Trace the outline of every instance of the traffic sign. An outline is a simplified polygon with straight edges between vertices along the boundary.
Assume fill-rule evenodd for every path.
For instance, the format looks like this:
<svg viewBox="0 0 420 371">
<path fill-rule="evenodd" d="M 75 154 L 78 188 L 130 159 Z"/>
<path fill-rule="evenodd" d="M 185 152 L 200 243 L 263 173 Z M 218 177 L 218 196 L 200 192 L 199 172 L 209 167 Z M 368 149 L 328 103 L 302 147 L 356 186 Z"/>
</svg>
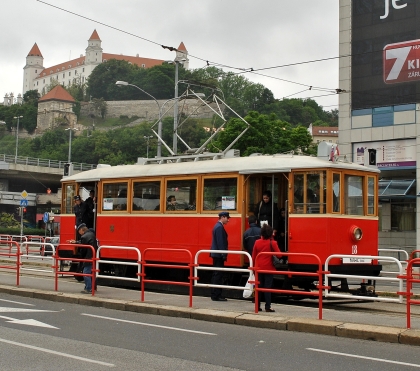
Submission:
<svg viewBox="0 0 420 371">
<path fill-rule="evenodd" d="M 43 215 L 43 221 L 44 223 L 48 223 L 49 219 L 49 213 L 47 212 L 46 211 Z"/>
<path fill-rule="evenodd" d="M 28 200 L 26 199 L 21 199 L 20 202 L 20 206 L 23 207 L 27 207 L 28 205 Z"/>
<path fill-rule="evenodd" d="M 23 190 L 21 193 L 21 197 L 22 199 L 26 199 L 28 196 L 28 192 L 27 194 L 26 190 Z"/>
</svg>

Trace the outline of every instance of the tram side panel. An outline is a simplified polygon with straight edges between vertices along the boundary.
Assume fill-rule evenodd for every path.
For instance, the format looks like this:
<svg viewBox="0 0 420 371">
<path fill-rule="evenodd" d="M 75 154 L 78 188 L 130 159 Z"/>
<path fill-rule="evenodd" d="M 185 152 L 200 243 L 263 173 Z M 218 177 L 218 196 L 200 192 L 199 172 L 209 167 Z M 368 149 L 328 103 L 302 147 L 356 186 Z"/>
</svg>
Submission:
<svg viewBox="0 0 420 371">
<path fill-rule="evenodd" d="M 327 257 L 334 254 L 351 255 L 367 255 L 378 256 L 378 223 L 377 218 L 363 218 L 357 219 L 353 218 L 333 217 L 315 217 L 295 215 L 289 217 L 289 252 L 294 253 L 309 253 L 317 255 L 324 266 Z M 360 273 L 362 272 L 376 274 L 379 268 L 376 260 L 369 264 L 343 264 L 342 259 L 332 259 L 329 264 L 329 270 L 349 273 L 354 272 Z M 315 261 L 309 257 L 301 256 L 291 256 L 288 263 L 300 269 L 311 266 L 313 268 Z M 361 240 L 357 241 L 353 238 L 352 231 L 355 226 L 359 227 L 364 232 Z"/>
<path fill-rule="evenodd" d="M 212 230 L 217 219 L 214 215 L 170 216 L 161 214 L 154 216 L 149 215 L 139 216 L 125 216 L 121 215 L 105 216 L 99 216 L 97 224 L 97 235 L 102 245 L 123 246 L 133 246 L 139 248 L 142 253 L 148 248 L 171 249 L 182 249 L 190 251 L 193 257 L 197 251 L 210 249 L 212 234 Z M 157 261 L 179 263 L 187 263 L 189 258 L 185 252 L 171 251 L 149 251 L 146 257 L 148 261 Z M 241 218 L 232 216 L 226 229 L 229 237 L 229 250 L 241 250 Z M 122 260 L 137 260 L 136 255 L 131 251 L 107 249 L 103 249 L 100 258 Z M 240 265 L 240 257 L 232 255 L 228 257 L 227 265 L 234 266 Z M 209 254 L 201 254 L 199 264 L 212 264 Z"/>
</svg>

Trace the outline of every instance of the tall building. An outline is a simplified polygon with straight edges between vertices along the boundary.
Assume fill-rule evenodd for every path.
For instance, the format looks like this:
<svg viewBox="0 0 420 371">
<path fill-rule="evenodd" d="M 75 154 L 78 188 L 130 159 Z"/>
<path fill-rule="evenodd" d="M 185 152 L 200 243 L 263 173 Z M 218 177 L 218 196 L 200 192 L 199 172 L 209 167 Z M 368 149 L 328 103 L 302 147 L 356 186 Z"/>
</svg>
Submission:
<svg viewBox="0 0 420 371">
<path fill-rule="evenodd" d="M 420 211 L 419 196 L 420 160 L 420 32 L 420 2 L 408 0 L 390 1 L 340 0 L 340 49 L 339 87 L 342 92 L 339 98 L 339 136 L 340 154 L 344 154 L 354 162 L 363 164 L 366 160 L 369 148 L 376 150 L 376 163 L 381 172 L 381 178 L 379 182 L 379 242 L 381 247 L 398 246 L 411 250 L 420 245 Z"/>
<path fill-rule="evenodd" d="M 46 94 L 46 89 L 54 79 L 59 82 L 58 83 L 65 86 L 69 86 L 76 82 L 85 83 L 89 76 L 97 65 L 104 63 L 110 59 L 125 60 L 130 63 L 145 68 L 149 68 L 161 64 L 165 61 L 157 59 L 143 58 L 138 55 L 134 56 L 130 56 L 119 54 L 104 53 L 102 47 L 102 42 L 96 30 L 94 30 L 88 41 L 88 45 L 85 51 L 85 55 L 81 54 L 78 58 L 74 59 L 49 67 L 44 67 L 44 58 L 36 42 L 29 52 L 26 58 L 26 64 L 24 68 L 23 83 L 23 94 L 29 90 L 36 90 L 42 95 Z M 175 60 L 182 61 L 184 68 L 189 69 L 188 51 L 182 41 L 177 50 Z"/>
</svg>

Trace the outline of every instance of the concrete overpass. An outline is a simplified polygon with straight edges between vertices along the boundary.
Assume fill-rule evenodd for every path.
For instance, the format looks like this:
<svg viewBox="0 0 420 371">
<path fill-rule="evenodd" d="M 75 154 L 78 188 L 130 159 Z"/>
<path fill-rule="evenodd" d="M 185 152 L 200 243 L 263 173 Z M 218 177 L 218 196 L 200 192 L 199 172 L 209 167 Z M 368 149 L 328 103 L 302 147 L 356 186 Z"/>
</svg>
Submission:
<svg viewBox="0 0 420 371">
<path fill-rule="evenodd" d="M 55 194 L 61 187 L 61 180 L 63 176 L 64 166 L 68 161 L 60 161 L 17 156 L 17 157 L 10 155 L 0 154 L 0 192 L 21 192 L 25 190 L 29 193 L 38 193 L 45 194 L 48 188 Z M 96 168 L 96 165 L 79 163 L 73 163 L 73 173 L 89 170 Z"/>
</svg>

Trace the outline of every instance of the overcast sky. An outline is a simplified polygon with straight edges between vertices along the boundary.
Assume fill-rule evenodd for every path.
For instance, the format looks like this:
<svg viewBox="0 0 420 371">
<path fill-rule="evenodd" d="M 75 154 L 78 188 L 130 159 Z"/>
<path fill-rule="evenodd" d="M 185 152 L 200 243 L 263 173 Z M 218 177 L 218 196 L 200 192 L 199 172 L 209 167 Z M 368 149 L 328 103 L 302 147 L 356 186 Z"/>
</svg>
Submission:
<svg viewBox="0 0 420 371">
<path fill-rule="evenodd" d="M 103 52 L 131 55 L 167 60 L 174 58 L 174 53 L 160 47 L 161 44 L 176 47 L 183 41 L 190 55 L 190 69 L 205 67 L 206 61 L 234 67 L 230 69 L 223 67 L 225 71 L 239 72 L 238 68 L 256 70 L 338 56 L 338 0 L 175 0 L 46 0 L 42 2 L 35 0 L 15 0 L 3 5 L 0 17 L 2 36 L 0 40 L 0 94 L 14 92 L 15 96 L 22 91 L 23 70 L 26 56 L 36 41 L 44 58 L 44 68 L 84 55 L 90 35 L 96 29 L 101 39 Z M 337 108 L 338 98 L 333 92 L 338 86 L 338 58 L 333 60 L 257 71 L 266 77 L 251 73 L 244 74 L 251 81 L 261 83 L 271 90 L 277 100 L 286 97 L 306 98 L 312 97 L 327 110 Z M 329 91 L 309 90 L 309 86 L 331 89 Z"/>
</svg>

